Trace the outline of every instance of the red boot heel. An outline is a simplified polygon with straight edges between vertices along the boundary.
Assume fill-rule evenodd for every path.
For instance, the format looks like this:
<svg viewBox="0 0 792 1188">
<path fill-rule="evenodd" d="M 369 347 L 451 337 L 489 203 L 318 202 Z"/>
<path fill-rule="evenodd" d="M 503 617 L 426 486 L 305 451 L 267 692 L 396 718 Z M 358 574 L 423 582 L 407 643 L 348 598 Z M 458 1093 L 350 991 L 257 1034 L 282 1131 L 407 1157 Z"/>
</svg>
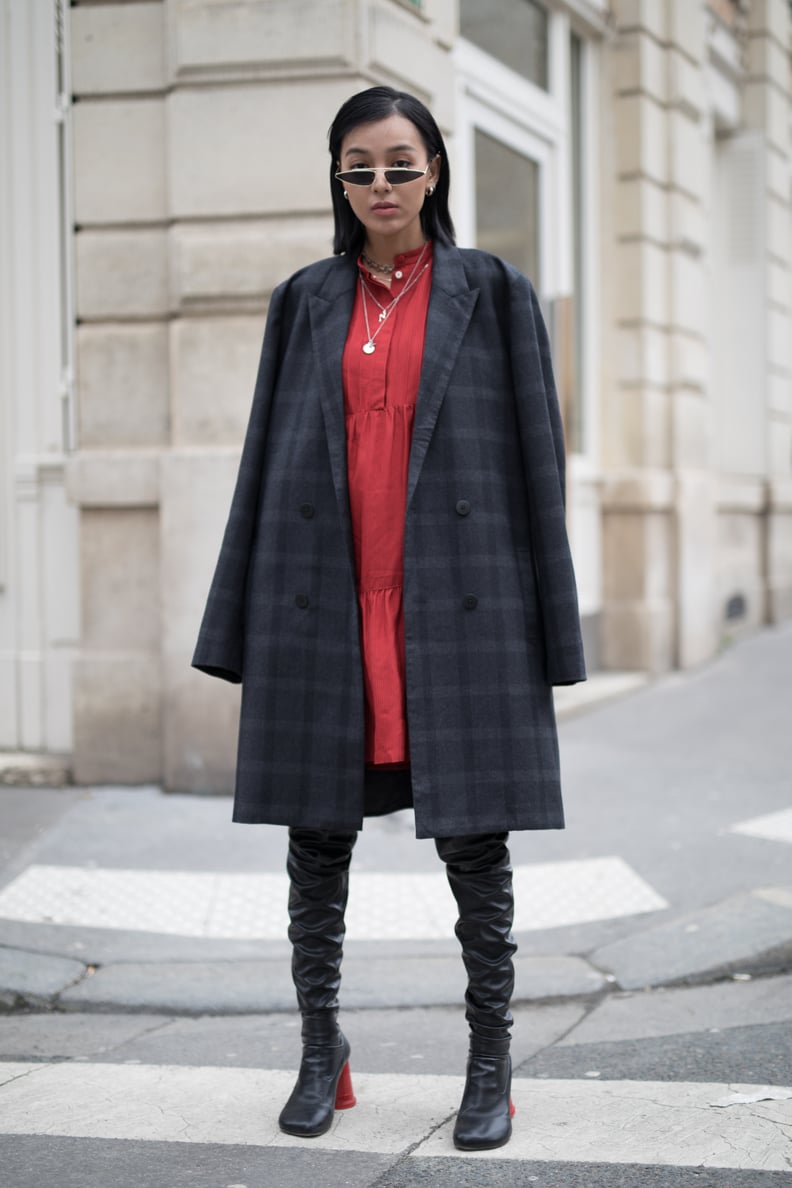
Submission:
<svg viewBox="0 0 792 1188">
<path fill-rule="evenodd" d="M 334 1109 L 339 1110 L 348 1109 L 356 1106 L 356 1097 L 354 1093 L 349 1063 L 346 1062 L 341 1072 L 337 1086 Z"/>
<path fill-rule="evenodd" d="M 509 1110 L 510 1117 L 514 1117 L 516 1112 L 515 1107 L 511 1098 L 510 1097 Z"/>
</svg>

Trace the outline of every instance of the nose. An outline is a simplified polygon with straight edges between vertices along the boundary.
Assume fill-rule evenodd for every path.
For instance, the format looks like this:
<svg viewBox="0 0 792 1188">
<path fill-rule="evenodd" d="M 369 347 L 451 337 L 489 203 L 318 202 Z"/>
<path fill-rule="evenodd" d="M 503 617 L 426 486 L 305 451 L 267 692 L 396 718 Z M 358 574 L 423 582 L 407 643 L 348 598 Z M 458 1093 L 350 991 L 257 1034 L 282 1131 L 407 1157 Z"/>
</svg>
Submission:
<svg viewBox="0 0 792 1188">
<path fill-rule="evenodd" d="M 374 167 L 375 174 L 375 178 L 370 187 L 379 192 L 389 192 L 392 188 L 385 175 L 385 167 Z"/>
</svg>

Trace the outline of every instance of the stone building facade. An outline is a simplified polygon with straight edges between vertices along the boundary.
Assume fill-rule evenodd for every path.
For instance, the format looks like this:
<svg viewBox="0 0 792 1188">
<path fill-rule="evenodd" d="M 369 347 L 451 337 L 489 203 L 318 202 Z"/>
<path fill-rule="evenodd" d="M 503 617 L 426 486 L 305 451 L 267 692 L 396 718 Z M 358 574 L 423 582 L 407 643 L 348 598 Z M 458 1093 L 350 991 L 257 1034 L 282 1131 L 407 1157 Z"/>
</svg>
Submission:
<svg viewBox="0 0 792 1188">
<path fill-rule="evenodd" d="M 0 0 L 0 152 L 0 272 L 0 748 L 71 752 L 76 781 L 155 782 L 186 790 L 227 789 L 232 778 L 238 691 L 190 671 L 190 654 L 224 522 L 249 405 L 268 294 L 288 272 L 330 251 L 326 131 L 333 113 L 349 93 L 380 81 L 416 92 L 430 104 L 448 139 L 458 240 L 502 253 L 533 276 L 551 326 L 570 451 L 569 518 L 591 667 L 664 671 L 705 661 L 732 635 L 792 615 L 792 137 L 790 133 L 790 8 L 785 0 L 88 0 Z"/>
</svg>

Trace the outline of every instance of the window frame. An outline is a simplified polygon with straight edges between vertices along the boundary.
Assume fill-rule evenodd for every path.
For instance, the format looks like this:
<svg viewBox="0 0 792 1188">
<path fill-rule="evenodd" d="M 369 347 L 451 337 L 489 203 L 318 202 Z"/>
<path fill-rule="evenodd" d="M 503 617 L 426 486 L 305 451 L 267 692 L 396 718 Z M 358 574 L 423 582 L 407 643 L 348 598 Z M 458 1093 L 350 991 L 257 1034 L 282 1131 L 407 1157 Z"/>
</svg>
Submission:
<svg viewBox="0 0 792 1188">
<path fill-rule="evenodd" d="M 596 50 L 588 30 L 563 11 L 548 7 L 548 90 L 535 85 L 460 36 L 456 44 L 454 56 L 456 82 L 455 191 L 455 217 L 461 246 L 476 246 L 475 173 L 474 141 L 476 128 L 536 161 L 539 168 L 539 296 L 552 327 L 553 301 L 574 294 L 581 323 L 580 353 L 583 363 L 580 397 L 582 441 L 570 459 L 572 475 L 594 474 L 600 450 L 596 404 L 599 383 L 598 332 L 596 318 L 597 239 L 599 222 L 598 173 L 594 134 L 598 125 L 598 68 Z M 581 139 L 581 192 L 587 197 L 581 211 L 581 293 L 574 293 L 575 268 L 574 215 L 572 188 L 571 34 L 580 38 Z"/>
</svg>

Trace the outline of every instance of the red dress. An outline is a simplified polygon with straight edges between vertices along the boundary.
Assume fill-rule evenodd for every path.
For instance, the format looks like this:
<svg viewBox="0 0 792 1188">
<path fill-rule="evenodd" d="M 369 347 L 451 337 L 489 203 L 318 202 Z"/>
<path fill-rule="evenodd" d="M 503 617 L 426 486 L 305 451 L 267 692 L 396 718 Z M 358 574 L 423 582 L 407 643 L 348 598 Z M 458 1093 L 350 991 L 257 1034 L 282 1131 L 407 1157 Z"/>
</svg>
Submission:
<svg viewBox="0 0 792 1188">
<path fill-rule="evenodd" d="M 395 257 L 390 289 L 376 280 L 361 261 L 358 266 L 372 296 L 365 295 L 370 331 L 375 336 L 375 351 L 368 355 L 361 350 L 368 337 L 364 315 L 362 286 L 358 284 L 343 359 L 349 497 L 355 551 L 365 695 L 366 765 L 405 765 L 410 762 L 406 712 L 403 604 L 403 547 L 408 465 L 423 352 L 426 319 L 431 285 L 432 244 Z M 413 279 L 413 283 L 383 324 L 379 320 L 380 311 L 373 297 L 385 308 Z"/>
</svg>

